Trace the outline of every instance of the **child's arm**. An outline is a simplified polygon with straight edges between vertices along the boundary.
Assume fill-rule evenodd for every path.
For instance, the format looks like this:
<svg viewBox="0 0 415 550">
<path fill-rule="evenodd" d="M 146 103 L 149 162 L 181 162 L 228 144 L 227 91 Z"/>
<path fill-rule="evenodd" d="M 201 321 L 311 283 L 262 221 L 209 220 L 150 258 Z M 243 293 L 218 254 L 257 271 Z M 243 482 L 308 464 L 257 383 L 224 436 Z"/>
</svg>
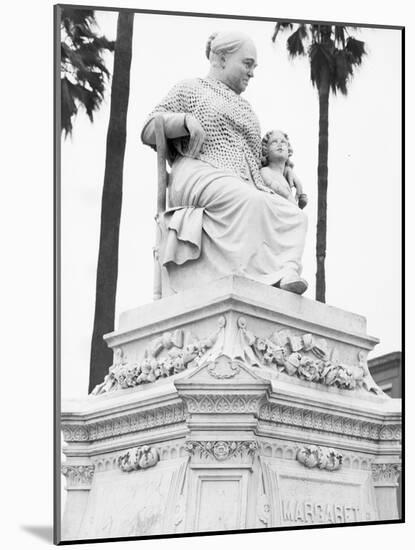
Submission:
<svg viewBox="0 0 415 550">
<path fill-rule="evenodd" d="M 287 166 L 286 173 L 286 177 L 291 187 L 295 187 L 296 191 L 295 198 L 298 204 L 299 208 L 303 209 L 307 205 L 308 201 L 307 195 L 304 192 L 302 183 L 293 171 L 293 165 Z"/>
</svg>

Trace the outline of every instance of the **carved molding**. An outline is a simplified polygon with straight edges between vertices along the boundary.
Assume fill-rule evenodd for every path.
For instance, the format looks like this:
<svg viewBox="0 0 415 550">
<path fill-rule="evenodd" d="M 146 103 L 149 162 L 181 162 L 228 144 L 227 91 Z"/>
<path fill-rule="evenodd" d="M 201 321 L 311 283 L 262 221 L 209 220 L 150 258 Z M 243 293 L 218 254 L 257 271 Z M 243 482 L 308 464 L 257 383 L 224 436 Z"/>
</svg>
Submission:
<svg viewBox="0 0 415 550">
<path fill-rule="evenodd" d="M 297 460 L 297 454 L 300 449 L 304 447 L 296 443 L 278 442 L 274 442 L 271 440 L 264 440 L 259 442 L 260 448 L 259 455 L 264 458 L 291 460 Z M 367 471 L 371 469 L 371 465 L 374 460 L 373 456 L 369 456 L 366 454 L 360 454 L 348 452 L 342 452 L 342 468 L 349 469 L 359 469 Z"/>
<path fill-rule="evenodd" d="M 361 438 L 374 440 L 397 441 L 401 440 L 401 424 L 393 424 L 385 426 L 380 423 L 370 422 L 343 416 L 294 407 L 268 403 L 261 406 L 259 413 L 259 419 L 268 422 L 296 427 L 341 434 L 355 438 Z"/>
<path fill-rule="evenodd" d="M 330 448 L 322 447 L 314 445 L 308 445 L 298 449 L 296 456 L 296 460 L 308 468 L 315 468 L 324 469 L 330 471 L 339 470 L 342 464 L 343 455 Z"/>
<path fill-rule="evenodd" d="M 65 476 L 66 480 L 66 490 L 89 490 L 91 486 L 92 481 L 95 469 L 95 465 L 72 465 L 64 464 L 61 468 L 61 473 Z"/>
<path fill-rule="evenodd" d="M 372 478 L 375 485 L 380 486 L 397 486 L 399 476 L 401 472 L 401 463 L 375 463 L 371 465 L 372 471 Z"/>
<path fill-rule="evenodd" d="M 196 394 L 184 395 L 182 397 L 186 404 L 189 413 L 224 413 L 228 412 L 237 413 L 254 413 L 258 412 L 259 407 L 262 396 L 254 396 L 251 394 L 220 394 L 216 395 Z"/>
<path fill-rule="evenodd" d="M 200 459 L 212 459 L 221 462 L 235 458 L 238 458 L 242 460 L 254 455 L 258 448 L 258 444 L 255 440 L 239 441 L 226 441 L 222 440 L 218 441 L 192 441 L 194 440 L 186 442 L 186 449 L 190 455 Z"/>
<path fill-rule="evenodd" d="M 187 413 L 183 404 L 179 404 L 155 409 L 149 411 L 131 414 L 90 423 L 74 424 L 62 424 L 62 431 L 65 442 L 73 442 L 96 441 L 119 436 L 130 433 L 152 429 L 156 427 L 174 424 L 186 421 Z"/>
<path fill-rule="evenodd" d="M 156 448 L 148 445 L 144 445 L 130 450 L 126 453 L 119 456 L 117 462 L 120 469 L 124 472 L 129 472 L 152 467 L 156 465 L 160 459 L 159 452 Z"/>
<path fill-rule="evenodd" d="M 159 455 L 159 461 L 172 460 L 182 457 L 187 457 L 183 441 L 178 443 L 170 444 L 165 442 L 157 444 L 157 448 Z M 100 456 L 90 459 L 95 466 L 95 471 L 96 473 L 104 471 L 114 470 L 119 468 L 118 460 L 120 455 L 119 451 L 109 453 L 105 453 L 105 455 Z"/>
</svg>

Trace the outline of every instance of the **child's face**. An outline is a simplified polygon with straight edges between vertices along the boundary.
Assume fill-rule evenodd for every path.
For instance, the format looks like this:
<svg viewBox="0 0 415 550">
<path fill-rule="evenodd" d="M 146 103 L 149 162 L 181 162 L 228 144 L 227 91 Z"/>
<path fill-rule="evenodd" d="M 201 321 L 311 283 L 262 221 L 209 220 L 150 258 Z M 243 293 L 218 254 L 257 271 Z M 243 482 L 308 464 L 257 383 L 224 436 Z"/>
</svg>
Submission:
<svg viewBox="0 0 415 550">
<path fill-rule="evenodd" d="M 269 161 L 285 159 L 288 160 L 289 152 L 289 146 L 288 141 L 282 132 L 274 131 L 271 135 L 268 144 L 268 153 Z"/>
</svg>

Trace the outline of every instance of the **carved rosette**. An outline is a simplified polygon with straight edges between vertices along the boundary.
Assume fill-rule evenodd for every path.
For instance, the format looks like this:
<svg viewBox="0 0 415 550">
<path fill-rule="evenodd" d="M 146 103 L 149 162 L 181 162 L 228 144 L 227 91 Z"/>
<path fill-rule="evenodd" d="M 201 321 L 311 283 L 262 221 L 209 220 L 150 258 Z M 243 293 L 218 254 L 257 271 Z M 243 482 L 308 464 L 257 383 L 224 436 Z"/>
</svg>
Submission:
<svg viewBox="0 0 415 550">
<path fill-rule="evenodd" d="M 398 486 L 398 479 L 401 472 L 401 463 L 373 463 L 371 467 L 372 469 L 372 478 L 375 486 Z"/>
<path fill-rule="evenodd" d="M 331 448 L 327 448 L 314 445 L 308 445 L 299 449 L 296 456 L 296 460 L 308 468 L 315 468 L 324 469 L 330 471 L 339 470 L 342 464 L 343 455 Z"/>
<path fill-rule="evenodd" d="M 159 453 L 157 449 L 148 445 L 144 445 L 130 450 L 126 453 L 118 457 L 118 465 L 123 472 L 128 472 L 150 468 L 158 463 L 159 459 Z"/>
<path fill-rule="evenodd" d="M 72 465 L 64 464 L 61 468 L 61 473 L 65 476 L 66 480 L 66 488 L 69 492 L 69 490 L 89 490 L 91 486 L 95 469 L 95 465 Z"/>
<path fill-rule="evenodd" d="M 193 440 L 186 443 L 186 451 L 192 456 L 202 461 L 213 462 L 217 461 L 222 462 L 230 460 L 234 461 L 243 461 L 247 459 L 252 459 L 258 448 L 258 444 L 255 440 L 239 441 L 195 441 Z"/>
</svg>

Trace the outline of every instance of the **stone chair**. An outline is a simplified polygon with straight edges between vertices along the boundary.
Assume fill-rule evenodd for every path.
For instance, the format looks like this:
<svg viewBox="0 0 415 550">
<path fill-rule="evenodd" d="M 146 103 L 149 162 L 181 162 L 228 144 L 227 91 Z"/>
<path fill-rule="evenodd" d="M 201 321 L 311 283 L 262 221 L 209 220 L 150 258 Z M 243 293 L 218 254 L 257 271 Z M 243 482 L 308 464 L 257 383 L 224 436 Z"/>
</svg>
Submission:
<svg viewBox="0 0 415 550">
<path fill-rule="evenodd" d="M 155 246 L 153 247 L 154 267 L 153 300 L 158 300 L 167 294 L 171 294 L 171 290 L 169 290 L 167 270 L 162 266 L 162 253 L 164 232 L 163 219 L 163 215 L 167 208 L 167 190 L 169 174 L 167 170 L 167 165 L 170 160 L 170 154 L 164 128 L 164 121 L 162 116 L 156 116 L 154 120 L 156 139 L 157 161 L 157 208 L 155 217 L 156 225 L 156 233 Z"/>
</svg>

